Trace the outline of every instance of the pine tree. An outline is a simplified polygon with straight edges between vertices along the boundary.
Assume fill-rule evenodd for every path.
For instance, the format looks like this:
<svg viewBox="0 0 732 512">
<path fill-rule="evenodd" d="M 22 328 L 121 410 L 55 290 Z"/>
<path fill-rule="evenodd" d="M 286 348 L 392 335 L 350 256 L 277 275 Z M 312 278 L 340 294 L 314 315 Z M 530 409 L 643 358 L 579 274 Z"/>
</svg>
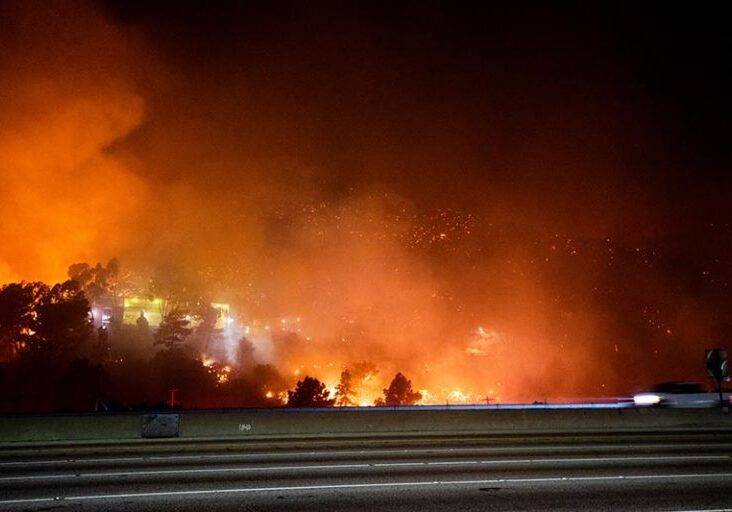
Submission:
<svg viewBox="0 0 732 512">
<path fill-rule="evenodd" d="M 295 390 L 288 391 L 288 407 L 332 407 L 336 400 L 330 398 L 330 393 L 326 388 L 325 384 L 314 378 L 307 376 L 303 380 L 298 382 Z"/>
<path fill-rule="evenodd" d="M 166 315 L 158 328 L 153 335 L 154 339 L 154 345 L 163 345 L 168 349 L 179 347 L 191 333 L 190 322 L 185 311 L 175 308 Z"/>
<path fill-rule="evenodd" d="M 354 393 L 353 386 L 353 379 L 349 370 L 345 369 L 341 374 L 339 383 L 336 387 L 335 400 L 336 405 L 343 407 L 344 406 L 352 406 L 356 404 L 352 398 Z"/>
<path fill-rule="evenodd" d="M 397 373 L 391 382 L 389 387 L 383 390 L 384 394 L 384 399 L 377 400 L 376 405 L 396 406 L 409 405 L 415 405 L 422 397 L 421 393 L 413 391 L 411 381 L 406 378 L 402 373 Z"/>
</svg>

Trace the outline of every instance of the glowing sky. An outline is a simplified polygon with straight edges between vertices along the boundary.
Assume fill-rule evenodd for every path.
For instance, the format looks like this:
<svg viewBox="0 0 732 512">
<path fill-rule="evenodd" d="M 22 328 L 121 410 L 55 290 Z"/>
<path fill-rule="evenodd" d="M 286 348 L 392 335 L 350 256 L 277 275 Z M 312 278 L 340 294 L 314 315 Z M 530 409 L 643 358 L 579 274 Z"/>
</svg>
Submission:
<svg viewBox="0 0 732 512">
<path fill-rule="evenodd" d="M 262 317 L 303 315 L 317 344 L 289 350 L 286 365 L 329 354 L 343 362 L 374 359 L 387 373 L 410 371 L 417 387 L 452 382 L 483 391 L 499 382 L 510 396 L 602 395 L 663 378 L 703 378 L 702 367 L 688 366 L 705 345 L 722 344 L 730 334 L 732 266 L 730 247 L 730 84 L 722 67 L 731 49 L 730 35 L 719 13 L 627 4 L 585 7 L 435 2 L 219 2 L 8 2 L 0 5 L 0 282 L 23 279 L 60 280 L 70 263 L 115 258 L 144 277 L 166 267 L 184 268 L 241 310 Z M 469 346 L 483 348 L 466 360 Z"/>
</svg>

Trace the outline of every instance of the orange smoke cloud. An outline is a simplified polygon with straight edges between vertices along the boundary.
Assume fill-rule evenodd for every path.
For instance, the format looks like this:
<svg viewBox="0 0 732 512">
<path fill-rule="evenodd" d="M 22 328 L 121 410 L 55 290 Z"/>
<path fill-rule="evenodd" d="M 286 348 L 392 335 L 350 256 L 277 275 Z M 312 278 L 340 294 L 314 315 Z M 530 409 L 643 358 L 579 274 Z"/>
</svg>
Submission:
<svg viewBox="0 0 732 512">
<path fill-rule="evenodd" d="M 529 400 L 627 391 L 628 384 L 664 378 L 695 378 L 696 368 L 686 367 L 717 315 L 700 315 L 715 297 L 686 302 L 675 291 L 685 278 L 660 265 L 658 232 L 677 233 L 667 214 L 677 209 L 653 178 L 674 159 L 659 149 L 660 126 L 615 68 L 585 66 L 596 57 L 570 37 L 552 51 L 519 31 L 496 35 L 501 41 L 487 60 L 440 21 L 412 35 L 431 39 L 423 52 L 394 25 L 374 27 L 357 15 L 342 24 L 303 13 L 260 12 L 231 3 L 200 21 L 194 11 L 171 14 L 157 5 L 117 3 L 117 19 L 96 4 L 3 2 L 0 29 L 0 282 L 21 279 L 59 280 L 73 261 L 105 261 L 114 256 L 144 278 L 174 267 L 218 300 L 231 303 L 240 321 L 302 316 L 302 339 L 254 348 L 262 360 L 276 364 L 284 374 L 311 372 L 334 387 L 342 370 L 357 362 L 373 362 L 379 371 L 363 392 L 373 399 L 399 370 L 436 401 L 487 397 Z M 547 79 L 546 62 L 559 67 Z"/>
<path fill-rule="evenodd" d="M 0 133 L 0 238 L 4 241 L 0 250 L 0 281 L 15 279 L 35 279 L 56 280 L 63 278 L 69 263 L 112 255 L 120 249 L 118 233 L 131 223 L 147 192 L 144 182 L 123 162 L 111 154 L 110 147 L 140 124 L 143 116 L 143 101 L 129 79 L 129 66 L 135 54 L 124 43 L 130 39 L 84 4 L 44 6 L 19 3 L 8 7 L 15 14 L 0 35 L 3 75 L 8 77 L 0 90 L 0 116 L 3 120 Z"/>
</svg>

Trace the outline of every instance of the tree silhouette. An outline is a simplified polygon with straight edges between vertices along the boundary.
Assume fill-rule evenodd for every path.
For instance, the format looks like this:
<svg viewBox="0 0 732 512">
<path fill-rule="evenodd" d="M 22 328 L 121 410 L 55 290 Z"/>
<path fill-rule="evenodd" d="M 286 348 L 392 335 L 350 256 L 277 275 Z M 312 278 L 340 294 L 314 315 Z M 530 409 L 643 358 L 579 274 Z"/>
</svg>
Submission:
<svg viewBox="0 0 732 512">
<path fill-rule="evenodd" d="M 150 361 L 150 367 L 154 382 L 153 386 L 159 400 L 167 398 L 169 389 L 174 388 L 178 390 L 177 398 L 185 408 L 208 407 L 212 401 L 212 396 L 216 393 L 217 383 L 216 376 L 198 360 L 188 354 L 177 345 L 170 349 L 158 352 Z"/>
<path fill-rule="evenodd" d="M 77 282 L 89 300 L 93 300 L 103 295 L 113 293 L 116 286 L 116 282 L 119 271 L 119 263 L 117 259 L 112 259 L 107 263 L 106 267 L 98 263 L 93 267 L 86 263 L 76 263 L 71 265 L 68 269 L 67 274 L 70 280 Z"/>
<path fill-rule="evenodd" d="M 238 377 L 230 381 L 219 387 L 217 407 L 267 407 L 280 406 L 281 402 L 279 398 L 272 393 L 268 395 L 267 390 L 257 381 L 248 376 L 244 377 Z"/>
<path fill-rule="evenodd" d="M 288 385 L 286 380 L 278 371 L 274 366 L 267 364 L 263 365 L 261 364 L 255 366 L 249 371 L 247 371 L 247 377 L 251 380 L 258 383 L 266 393 L 268 391 L 272 393 L 273 397 L 287 390 Z"/>
<path fill-rule="evenodd" d="M 28 346 L 31 338 L 35 334 L 37 323 L 37 316 L 35 309 L 37 303 L 48 290 L 47 286 L 41 283 L 11 283 L 0 287 L 0 360 L 4 359 L 9 360 L 14 358 L 23 348 Z"/>
<path fill-rule="evenodd" d="M 89 312 L 89 303 L 77 282 L 70 280 L 56 285 L 41 296 L 35 309 L 36 319 L 35 335 L 30 339 L 31 349 L 69 357 L 79 353 L 83 348 L 92 330 L 92 324 Z"/>
<path fill-rule="evenodd" d="M 345 369 L 341 374 L 339 383 L 336 387 L 335 400 L 336 405 L 341 406 L 351 406 L 356 404 L 352 398 L 354 393 L 353 386 L 353 378 L 349 370 Z"/>
<path fill-rule="evenodd" d="M 391 382 L 388 388 L 383 390 L 384 395 L 384 399 L 377 399 L 376 405 L 396 406 L 407 405 L 413 405 L 422 398 L 421 393 L 413 391 L 411 381 L 406 378 L 402 373 L 397 373 Z"/>
<path fill-rule="evenodd" d="M 58 389 L 60 380 L 72 359 L 88 348 L 85 343 L 91 331 L 91 323 L 88 303 L 76 282 L 68 281 L 51 287 L 41 283 L 15 283 L 0 287 L 0 343 L 4 353 L 0 354 L 0 359 L 8 361 L 1 378 L 11 386 L 2 385 L 4 396 L 0 406 L 4 411 L 20 413 L 52 412 L 58 409 L 58 398 L 53 391 Z"/>
<path fill-rule="evenodd" d="M 180 347 L 193 330 L 189 327 L 190 321 L 185 311 L 175 308 L 166 315 L 153 335 L 154 339 L 154 345 L 163 345 L 168 349 Z"/>
<path fill-rule="evenodd" d="M 329 391 L 326 388 L 325 384 L 314 378 L 307 376 L 302 381 L 298 381 L 295 390 L 288 391 L 288 407 L 331 407 L 335 404 L 335 399 L 331 399 Z"/>
</svg>

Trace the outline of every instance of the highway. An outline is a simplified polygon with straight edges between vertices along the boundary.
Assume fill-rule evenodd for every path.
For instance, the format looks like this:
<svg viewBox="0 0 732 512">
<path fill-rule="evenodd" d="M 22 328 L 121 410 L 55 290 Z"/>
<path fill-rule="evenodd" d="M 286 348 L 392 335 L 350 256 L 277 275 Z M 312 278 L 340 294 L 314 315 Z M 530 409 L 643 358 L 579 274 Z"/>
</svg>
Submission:
<svg viewBox="0 0 732 512">
<path fill-rule="evenodd" d="M 490 437 L 390 439 L 322 443 L 299 442 L 225 445 L 194 443 L 136 445 L 132 448 L 110 445 L 81 450 L 72 447 L 0 453 L 0 510 L 162 510 L 195 511 L 206 510 L 243 511 L 396 510 L 400 511 L 489 510 L 493 511 L 542 510 L 732 511 L 732 436 L 722 433 L 665 435 L 601 435 L 572 437 L 498 438 Z"/>
</svg>

